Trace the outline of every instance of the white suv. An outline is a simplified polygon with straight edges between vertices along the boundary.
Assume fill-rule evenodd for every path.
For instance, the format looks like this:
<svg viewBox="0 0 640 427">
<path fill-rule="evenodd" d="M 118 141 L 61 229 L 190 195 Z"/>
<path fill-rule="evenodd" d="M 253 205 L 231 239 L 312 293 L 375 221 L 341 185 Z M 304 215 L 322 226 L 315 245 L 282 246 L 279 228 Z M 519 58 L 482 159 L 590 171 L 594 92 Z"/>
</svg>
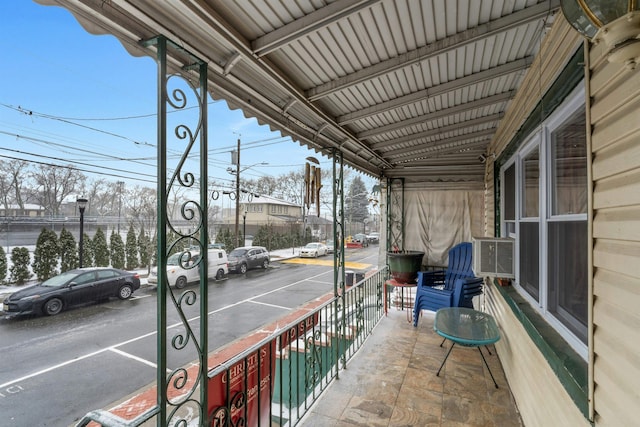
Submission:
<svg viewBox="0 0 640 427">
<path fill-rule="evenodd" d="M 171 255 L 167 260 L 167 277 L 170 286 L 174 286 L 180 290 L 190 283 L 199 281 L 199 266 L 196 265 L 200 257 L 200 252 L 182 252 Z M 213 279 L 220 280 L 228 274 L 228 261 L 226 252 L 222 249 L 208 249 L 208 278 Z M 157 285 L 158 280 L 157 271 L 157 267 L 153 267 L 147 280 L 149 284 Z M 181 266 L 180 260 L 182 256 L 183 261 Z"/>
</svg>

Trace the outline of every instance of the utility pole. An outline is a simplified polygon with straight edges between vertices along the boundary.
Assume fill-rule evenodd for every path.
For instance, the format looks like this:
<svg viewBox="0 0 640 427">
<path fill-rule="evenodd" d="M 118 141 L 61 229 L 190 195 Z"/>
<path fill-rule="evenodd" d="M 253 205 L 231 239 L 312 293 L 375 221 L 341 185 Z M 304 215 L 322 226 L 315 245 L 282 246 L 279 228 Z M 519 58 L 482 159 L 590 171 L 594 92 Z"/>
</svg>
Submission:
<svg viewBox="0 0 640 427">
<path fill-rule="evenodd" d="M 117 183 L 118 187 L 119 197 L 118 220 L 117 229 L 117 233 L 120 234 L 121 211 L 122 201 L 122 191 L 124 183 L 123 181 L 118 181 Z"/>
<path fill-rule="evenodd" d="M 237 151 L 235 160 L 236 170 L 236 183 L 235 198 L 236 196 L 235 205 L 235 235 L 236 247 L 239 247 L 239 224 L 240 190 L 240 147 L 241 141 L 238 137 L 237 144 Z"/>
</svg>

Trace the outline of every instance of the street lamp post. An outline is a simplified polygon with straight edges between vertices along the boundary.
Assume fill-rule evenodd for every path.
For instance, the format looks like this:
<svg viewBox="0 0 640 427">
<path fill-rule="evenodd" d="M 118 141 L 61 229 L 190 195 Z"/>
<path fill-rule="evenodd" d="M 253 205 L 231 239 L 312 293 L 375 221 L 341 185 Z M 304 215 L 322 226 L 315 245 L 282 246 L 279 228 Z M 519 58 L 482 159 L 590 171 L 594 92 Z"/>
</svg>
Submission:
<svg viewBox="0 0 640 427">
<path fill-rule="evenodd" d="M 82 268 L 83 266 L 83 239 L 84 229 L 83 231 L 84 225 L 84 214 L 85 210 L 88 200 L 84 198 L 77 198 L 77 204 L 80 214 L 80 225 L 79 248 L 79 267 Z"/>
<path fill-rule="evenodd" d="M 245 206 L 245 209 L 243 213 L 243 238 L 246 242 L 246 221 L 247 211 Z"/>
</svg>

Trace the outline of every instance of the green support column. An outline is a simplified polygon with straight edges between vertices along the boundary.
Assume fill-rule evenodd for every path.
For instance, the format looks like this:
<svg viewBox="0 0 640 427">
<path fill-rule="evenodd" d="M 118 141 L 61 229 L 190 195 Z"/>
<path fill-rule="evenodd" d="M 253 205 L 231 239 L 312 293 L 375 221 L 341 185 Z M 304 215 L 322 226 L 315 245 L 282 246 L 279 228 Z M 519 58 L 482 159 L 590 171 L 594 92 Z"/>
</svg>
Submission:
<svg viewBox="0 0 640 427">
<path fill-rule="evenodd" d="M 157 210 L 158 214 L 157 233 L 158 286 L 157 293 L 157 361 L 157 407 L 156 424 L 162 426 L 187 424 L 197 413 L 200 426 L 209 425 L 208 412 L 207 378 L 208 366 L 208 273 L 207 269 L 208 235 L 208 183 L 207 100 L 208 92 L 207 64 L 160 35 L 144 44 L 157 46 L 158 76 L 158 163 Z M 181 254 L 181 268 L 198 268 L 200 275 L 200 296 L 193 290 L 179 290 L 169 286 L 166 272 L 167 258 L 174 253 Z M 189 197 L 180 207 L 180 227 L 174 225 L 175 218 L 168 216 L 167 203 L 169 194 L 179 188 Z M 168 374 L 167 356 L 173 352 L 184 352 L 199 363 L 197 367 L 178 367 Z M 180 74 L 168 73 L 168 50 L 173 51 L 190 63 L 184 66 Z M 199 302 L 200 314 L 197 325 L 190 324 L 183 309 Z M 167 321 L 169 309 L 183 324 L 178 328 L 172 328 L 172 338 L 168 340 Z M 180 149 L 183 153 L 177 163 L 167 167 L 167 148 L 170 144 L 173 150 Z M 198 158 L 200 167 L 196 171 L 189 170 L 188 161 Z M 182 112 L 171 117 L 171 124 L 168 113 Z M 167 170 L 174 170 L 169 176 Z M 179 115 L 181 122 L 175 120 Z"/>
<path fill-rule="evenodd" d="M 333 164 L 333 226 L 334 248 L 334 295 L 339 301 L 335 304 L 334 323 L 338 337 L 338 344 L 335 349 L 335 360 L 341 360 L 343 368 L 346 364 L 345 352 L 341 352 L 340 343 L 345 343 L 346 316 L 345 291 L 346 293 L 345 278 L 344 227 L 344 196 L 343 173 L 344 172 L 342 152 L 334 149 L 332 154 Z M 339 366 L 336 366 L 336 378 L 339 378 Z"/>
<path fill-rule="evenodd" d="M 404 202 L 404 178 L 396 178 L 394 179 L 387 179 L 387 183 L 386 187 L 387 191 L 387 204 L 386 208 L 387 222 L 387 251 L 400 250 L 404 250 L 405 234 L 405 224 L 404 219 L 405 215 Z"/>
<path fill-rule="evenodd" d="M 166 420 L 167 406 L 165 393 L 167 381 L 166 373 L 167 369 L 166 334 L 167 319 L 166 300 L 167 288 L 163 285 L 167 280 L 166 270 L 167 258 L 167 235 L 166 231 L 167 223 L 167 212 L 166 173 L 167 169 L 166 148 L 167 143 L 166 130 L 167 125 L 166 88 L 166 74 L 167 70 L 166 51 L 166 40 L 163 36 L 156 39 L 158 68 L 157 82 L 158 86 L 157 155 L 157 210 L 158 214 L 157 231 L 157 278 L 158 282 L 157 293 L 157 395 L 158 415 L 157 424 L 162 425 Z"/>
</svg>

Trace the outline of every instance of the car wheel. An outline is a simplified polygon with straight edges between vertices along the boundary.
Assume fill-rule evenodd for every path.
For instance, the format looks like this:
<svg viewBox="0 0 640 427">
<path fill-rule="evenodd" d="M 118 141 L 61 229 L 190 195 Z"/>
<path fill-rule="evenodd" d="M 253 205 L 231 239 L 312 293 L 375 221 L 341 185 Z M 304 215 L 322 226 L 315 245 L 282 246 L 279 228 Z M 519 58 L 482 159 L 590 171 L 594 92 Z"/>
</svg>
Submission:
<svg viewBox="0 0 640 427">
<path fill-rule="evenodd" d="M 63 303 L 61 299 L 57 298 L 52 298 L 45 303 L 43 307 L 43 310 L 46 315 L 51 316 L 56 315 L 61 312 L 63 307 Z"/>
<path fill-rule="evenodd" d="M 182 276 L 181 276 L 177 278 L 175 286 L 177 289 L 181 289 L 185 287 L 187 284 L 187 282 L 186 277 Z"/>
<path fill-rule="evenodd" d="M 247 265 L 244 263 L 243 263 L 239 266 L 239 270 L 241 274 L 245 274 L 247 271 Z"/>
<path fill-rule="evenodd" d="M 118 298 L 122 300 L 126 300 L 126 299 L 130 298 L 133 293 L 133 290 L 131 286 L 127 284 L 128 285 L 125 285 L 121 286 L 118 292 Z"/>
<path fill-rule="evenodd" d="M 269 260 L 265 259 L 264 259 L 262 264 L 262 268 L 265 269 L 267 269 L 269 265 Z"/>
<path fill-rule="evenodd" d="M 220 280 L 224 277 L 224 273 L 223 269 L 219 269 L 216 274 L 215 278 L 216 280 Z"/>
</svg>

